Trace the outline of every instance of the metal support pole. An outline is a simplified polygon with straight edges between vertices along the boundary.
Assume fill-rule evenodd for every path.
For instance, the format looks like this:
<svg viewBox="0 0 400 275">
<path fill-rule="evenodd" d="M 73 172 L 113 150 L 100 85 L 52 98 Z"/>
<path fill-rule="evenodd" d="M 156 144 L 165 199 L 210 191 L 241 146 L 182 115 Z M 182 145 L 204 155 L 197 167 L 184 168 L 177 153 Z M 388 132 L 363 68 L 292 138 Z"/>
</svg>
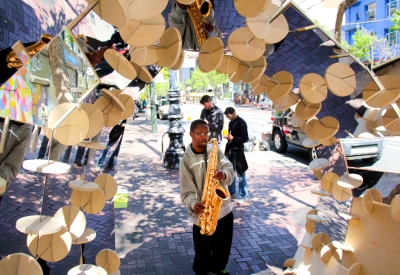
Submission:
<svg viewBox="0 0 400 275">
<path fill-rule="evenodd" d="M 151 115 L 152 129 L 152 133 L 157 133 L 157 121 L 156 119 L 157 115 L 155 99 L 154 83 L 154 79 L 150 84 L 150 97 Z"/>
<path fill-rule="evenodd" d="M 169 136 L 170 140 L 169 146 L 166 151 L 163 160 L 163 164 L 166 169 L 173 170 L 178 170 L 180 162 L 184 154 L 185 148 L 183 141 L 183 135 L 185 131 L 181 124 L 182 115 L 180 109 L 180 93 L 177 86 L 177 72 L 169 69 L 170 81 L 170 90 L 168 93 L 168 101 L 170 102 L 169 113 L 168 119 L 170 120 L 170 124 L 167 132 Z"/>
</svg>

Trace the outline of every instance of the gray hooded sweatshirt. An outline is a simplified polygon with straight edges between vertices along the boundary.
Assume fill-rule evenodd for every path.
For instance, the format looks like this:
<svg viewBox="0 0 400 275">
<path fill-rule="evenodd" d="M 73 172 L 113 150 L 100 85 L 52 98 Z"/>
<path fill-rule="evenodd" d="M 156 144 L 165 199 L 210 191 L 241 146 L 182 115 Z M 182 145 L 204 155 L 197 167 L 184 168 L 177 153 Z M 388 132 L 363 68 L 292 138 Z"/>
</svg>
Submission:
<svg viewBox="0 0 400 275">
<path fill-rule="evenodd" d="M 204 158 L 206 154 L 195 154 L 189 145 L 186 149 L 185 153 L 180 163 L 180 194 L 182 202 L 188 210 L 189 215 L 195 224 L 197 225 L 198 217 L 193 210 L 196 203 L 200 202 L 203 195 L 203 187 L 205 182 L 206 172 L 206 168 Z M 232 183 L 234 178 L 234 170 L 231 162 L 225 158 L 223 152 L 219 148 L 218 155 L 217 168 L 223 171 L 227 178 L 219 183 L 225 188 Z M 230 199 L 227 200 L 223 201 L 219 215 L 219 219 L 223 218 L 233 210 L 230 203 Z M 208 159 L 212 148 L 212 144 L 207 145 L 207 157 Z M 208 160 L 206 165 L 209 165 Z"/>
</svg>

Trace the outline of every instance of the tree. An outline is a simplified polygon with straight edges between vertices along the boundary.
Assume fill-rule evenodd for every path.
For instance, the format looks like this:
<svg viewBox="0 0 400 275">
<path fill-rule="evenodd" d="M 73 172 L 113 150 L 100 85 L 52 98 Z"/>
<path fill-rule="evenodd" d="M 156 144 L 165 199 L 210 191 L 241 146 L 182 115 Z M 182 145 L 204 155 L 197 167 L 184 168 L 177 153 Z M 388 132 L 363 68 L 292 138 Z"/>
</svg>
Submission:
<svg viewBox="0 0 400 275">
<path fill-rule="evenodd" d="M 357 30 L 352 37 L 354 43 L 350 46 L 346 41 L 342 42 L 342 45 L 359 60 L 370 64 L 371 69 L 375 66 L 398 55 L 399 51 L 399 45 L 390 45 L 386 38 L 380 36 L 376 36 L 373 32 L 359 26 L 357 26 Z"/>
<path fill-rule="evenodd" d="M 345 12 L 349 7 L 357 2 L 357 0 L 343 0 L 339 6 L 336 19 L 335 26 L 335 33 L 334 38 L 339 42 L 341 42 L 341 30 L 342 26 L 343 18 Z"/>
<path fill-rule="evenodd" d="M 187 83 L 185 84 L 192 86 L 192 90 L 201 90 L 203 91 L 207 89 L 209 84 L 209 81 L 207 75 L 202 72 L 201 72 L 199 68 L 196 68 L 196 69 L 191 76 L 191 78 L 185 82 Z"/>
<path fill-rule="evenodd" d="M 217 90 L 218 85 L 221 84 L 221 85 L 230 83 L 229 82 L 228 75 L 226 74 L 222 74 L 214 70 L 206 74 L 209 81 L 209 85 L 213 87 L 215 91 L 216 90 Z"/>
<path fill-rule="evenodd" d="M 392 26 L 391 30 L 395 31 L 399 31 L 400 29 L 400 10 L 396 10 L 393 14 L 392 16 L 393 16 L 391 20 L 393 22 L 393 26 Z"/>
</svg>

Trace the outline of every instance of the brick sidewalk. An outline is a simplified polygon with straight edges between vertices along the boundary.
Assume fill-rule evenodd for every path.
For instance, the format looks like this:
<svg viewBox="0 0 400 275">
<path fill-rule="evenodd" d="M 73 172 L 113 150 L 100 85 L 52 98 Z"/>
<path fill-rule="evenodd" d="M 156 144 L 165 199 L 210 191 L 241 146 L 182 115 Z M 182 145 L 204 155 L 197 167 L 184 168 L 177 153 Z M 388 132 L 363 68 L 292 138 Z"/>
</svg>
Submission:
<svg viewBox="0 0 400 275">
<path fill-rule="evenodd" d="M 126 188 L 130 194 L 127 208 L 115 210 L 115 222 L 116 250 L 121 258 L 121 274 L 194 274 L 191 267 L 194 255 L 192 236 L 192 225 L 188 218 L 187 211 L 181 203 L 179 195 L 179 172 L 163 169 L 161 159 L 161 139 L 168 127 L 168 123 L 158 121 L 158 133 L 151 133 L 151 122 L 141 117 L 137 120 L 129 120 L 126 127 L 123 144 L 118 160 L 118 171 L 115 177 L 120 188 Z M 309 168 L 290 159 L 272 152 L 248 152 L 246 156 L 250 167 L 247 173 L 249 188 L 249 200 L 241 205 L 233 204 L 235 217 L 233 246 L 227 270 L 232 274 L 252 274 L 268 269 L 268 265 L 280 267 L 286 259 L 293 257 L 304 234 L 305 215 L 310 208 L 315 206 L 319 199 L 309 191 L 318 188 L 319 183 L 315 180 Z M 182 122 L 186 132 L 183 138 L 186 146 L 190 140 L 188 132 L 189 122 Z M 164 151 L 168 145 L 169 140 L 167 134 L 164 138 Z"/>
</svg>

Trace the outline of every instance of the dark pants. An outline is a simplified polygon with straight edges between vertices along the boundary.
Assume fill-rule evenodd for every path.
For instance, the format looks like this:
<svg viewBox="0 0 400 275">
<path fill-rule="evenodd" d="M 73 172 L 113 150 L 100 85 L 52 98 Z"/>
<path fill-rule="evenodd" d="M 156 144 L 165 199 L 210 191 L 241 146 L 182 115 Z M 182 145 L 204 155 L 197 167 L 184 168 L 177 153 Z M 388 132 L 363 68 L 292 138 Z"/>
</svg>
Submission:
<svg viewBox="0 0 400 275">
<path fill-rule="evenodd" d="M 87 150 L 84 159 L 83 156 L 86 148 L 84 147 L 78 146 L 78 150 L 77 148 L 75 159 L 74 162 L 77 163 L 78 161 L 82 163 L 80 164 L 86 164 L 89 152 L 89 149 Z M 63 156 L 62 161 L 64 163 L 68 163 L 69 161 L 70 155 L 72 148 L 72 146 L 68 146 Z M 82 160 L 83 157 L 83 162 Z"/>
<path fill-rule="evenodd" d="M 218 272 L 225 269 L 228 262 L 231 248 L 233 233 L 233 223 L 234 217 L 232 212 L 218 221 L 216 230 L 212 236 L 208 236 L 200 234 L 200 227 L 193 225 L 193 237 L 195 253 L 195 256 L 193 264 L 193 269 L 197 275 L 206 275 L 210 272 Z"/>
<path fill-rule="evenodd" d="M 108 163 L 107 161 L 107 166 L 114 166 L 114 161 L 116 156 L 117 157 L 118 156 L 122 139 L 121 137 L 116 147 L 113 152 L 109 158 Z M 110 149 L 114 144 L 107 143 L 106 148 L 103 150 L 101 155 L 97 161 L 97 165 L 101 166 L 105 159 L 107 154 Z"/>
<path fill-rule="evenodd" d="M 48 152 L 48 148 L 47 148 L 49 140 L 46 135 L 44 135 L 42 140 L 40 148 L 38 153 L 38 157 L 36 158 L 40 159 L 44 159 L 46 155 L 47 157 Z"/>
</svg>

